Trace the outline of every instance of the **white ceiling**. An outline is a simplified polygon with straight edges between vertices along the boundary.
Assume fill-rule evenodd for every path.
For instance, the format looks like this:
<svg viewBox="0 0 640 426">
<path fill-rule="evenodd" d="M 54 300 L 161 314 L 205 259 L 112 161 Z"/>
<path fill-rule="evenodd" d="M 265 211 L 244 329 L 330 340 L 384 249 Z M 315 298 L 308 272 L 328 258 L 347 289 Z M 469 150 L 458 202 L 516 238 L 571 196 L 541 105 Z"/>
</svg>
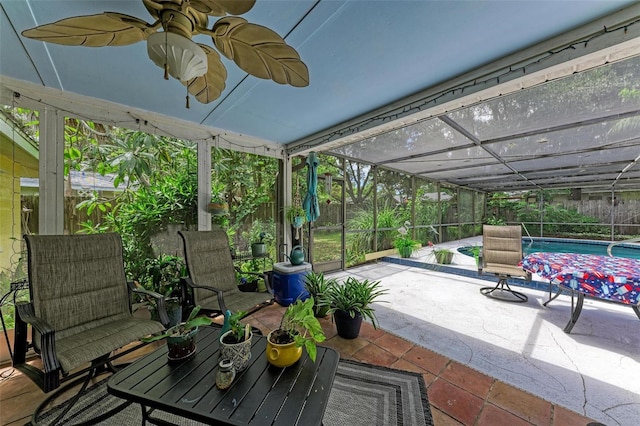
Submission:
<svg viewBox="0 0 640 426">
<path fill-rule="evenodd" d="M 485 88 L 500 87 L 503 81 L 489 82 L 486 74 L 527 61 L 527 75 L 540 70 L 535 61 L 549 49 L 556 49 L 608 27 L 640 16 L 639 2 L 620 0 L 515 1 L 258 0 L 252 10 L 242 16 L 250 22 L 272 28 L 297 50 L 310 71 L 310 85 L 300 89 L 249 76 L 223 57 L 228 73 L 226 88 L 220 98 L 205 106 L 192 99 L 190 110 L 184 106 L 185 89 L 177 80 L 164 81 L 163 72 L 148 59 L 144 41 L 130 46 L 93 48 L 47 44 L 21 37 L 22 30 L 68 17 L 114 11 L 153 21 L 140 1 L 0 0 L 0 102 L 39 109 L 50 105 L 71 115 L 111 124 L 198 141 L 220 136 L 219 145 L 278 157 L 286 150 L 295 153 L 335 146 L 367 136 L 366 132 L 378 132 L 394 118 L 409 117 L 409 113 L 396 113 L 378 121 L 370 118 L 382 111 L 397 108 L 409 110 L 406 105 L 482 76 Z M 608 41 L 599 47 L 599 39 L 579 47 L 587 54 L 610 46 Z M 567 51 L 558 56 L 565 62 L 580 54 Z M 195 41 L 211 45 L 211 38 L 199 35 Z M 443 103 L 434 102 L 428 107 L 436 111 Z M 459 99 L 461 94 L 451 93 L 447 101 Z M 616 43 L 626 41 L 619 34 Z M 426 116 L 423 108 L 417 118 Z M 362 130 L 364 136 L 352 135 Z"/>
</svg>

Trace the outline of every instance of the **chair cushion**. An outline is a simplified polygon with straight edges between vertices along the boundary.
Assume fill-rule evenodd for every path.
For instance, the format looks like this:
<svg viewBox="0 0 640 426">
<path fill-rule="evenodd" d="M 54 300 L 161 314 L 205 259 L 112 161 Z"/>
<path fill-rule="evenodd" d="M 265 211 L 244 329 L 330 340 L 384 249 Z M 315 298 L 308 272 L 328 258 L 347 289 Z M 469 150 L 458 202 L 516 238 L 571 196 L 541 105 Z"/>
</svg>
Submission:
<svg viewBox="0 0 640 426">
<path fill-rule="evenodd" d="M 530 274 L 521 268 L 522 267 L 497 264 L 488 263 L 484 266 L 483 271 L 485 273 L 493 273 L 497 275 L 511 276 L 518 277 L 526 277 Z"/>
<path fill-rule="evenodd" d="M 162 331 L 163 327 L 160 322 L 131 317 L 103 324 L 69 336 L 64 338 L 56 339 L 56 351 L 60 364 L 66 373 L 99 357 L 114 351 L 145 336 Z"/>
<path fill-rule="evenodd" d="M 268 301 L 271 301 L 273 297 L 270 293 L 264 292 L 242 292 L 237 290 L 235 291 L 224 292 L 224 300 L 227 308 L 233 312 L 242 311 L 249 311 L 257 305 L 261 305 Z M 208 307 L 211 309 L 218 309 L 213 307 Z"/>
</svg>

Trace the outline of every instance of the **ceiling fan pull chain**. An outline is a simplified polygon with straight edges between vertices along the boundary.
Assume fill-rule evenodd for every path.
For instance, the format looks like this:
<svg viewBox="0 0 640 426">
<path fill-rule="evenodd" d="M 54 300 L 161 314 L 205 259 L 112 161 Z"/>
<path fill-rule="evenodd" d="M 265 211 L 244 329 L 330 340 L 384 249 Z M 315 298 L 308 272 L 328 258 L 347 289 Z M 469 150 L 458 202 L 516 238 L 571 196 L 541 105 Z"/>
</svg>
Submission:
<svg viewBox="0 0 640 426">
<path fill-rule="evenodd" d="M 168 57 L 168 47 L 167 32 L 165 28 L 165 54 L 164 73 L 164 78 L 165 80 L 169 80 L 169 76 Z"/>
<path fill-rule="evenodd" d="M 186 104 L 186 109 L 190 109 L 190 98 L 188 89 L 188 85 L 185 87 L 187 87 Z"/>
</svg>

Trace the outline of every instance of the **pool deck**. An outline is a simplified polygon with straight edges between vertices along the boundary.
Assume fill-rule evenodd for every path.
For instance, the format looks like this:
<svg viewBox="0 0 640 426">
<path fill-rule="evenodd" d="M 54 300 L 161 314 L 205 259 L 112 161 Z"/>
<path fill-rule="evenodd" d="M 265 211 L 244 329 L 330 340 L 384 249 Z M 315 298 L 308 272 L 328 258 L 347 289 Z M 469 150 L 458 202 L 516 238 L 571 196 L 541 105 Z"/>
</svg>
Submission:
<svg viewBox="0 0 640 426">
<path fill-rule="evenodd" d="M 569 317 L 570 297 L 563 295 L 544 308 L 541 304 L 548 299 L 548 283 L 536 276 L 530 285 L 517 288 L 530 297 L 526 303 L 509 303 L 481 296 L 479 288 L 488 285 L 487 280 L 496 281 L 494 277 L 479 277 L 473 258 L 456 253 L 451 266 L 434 265 L 430 248 L 422 248 L 409 259 L 390 258 L 330 275 L 339 278 L 350 276 L 379 280 L 390 292 L 383 298 L 388 302 L 375 304 L 377 317 L 383 329 L 443 355 L 504 382 L 608 425 L 637 425 L 640 417 L 640 381 L 636 378 L 640 367 L 640 322 L 630 307 L 587 299 L 581 317 L 570 335 L 562 330 Z M 481 236 L 438 246 L 450 248 L 481 243 Z"/>
</svg>

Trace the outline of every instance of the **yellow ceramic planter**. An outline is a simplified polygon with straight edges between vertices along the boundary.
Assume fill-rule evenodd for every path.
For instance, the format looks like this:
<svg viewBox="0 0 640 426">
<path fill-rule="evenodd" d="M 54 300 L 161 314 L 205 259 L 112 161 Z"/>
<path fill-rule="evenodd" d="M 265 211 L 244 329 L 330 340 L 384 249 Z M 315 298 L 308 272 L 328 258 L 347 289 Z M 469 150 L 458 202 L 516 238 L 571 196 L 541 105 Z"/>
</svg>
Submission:
<svg viewBox="0 0 640 426">
<path fill-rule="evenodd" d="M 302 347 L 296 347 L 295 342 L 284 344 L 280 344 L 272 343 L 270 338 L 271 336 L 271 332 L 267 337 L 267 341 L 266 354 L 268 362 L 277 367 L 287 367 L 292 365 L 300 359 L 302 355 Z"/>
</svg>

